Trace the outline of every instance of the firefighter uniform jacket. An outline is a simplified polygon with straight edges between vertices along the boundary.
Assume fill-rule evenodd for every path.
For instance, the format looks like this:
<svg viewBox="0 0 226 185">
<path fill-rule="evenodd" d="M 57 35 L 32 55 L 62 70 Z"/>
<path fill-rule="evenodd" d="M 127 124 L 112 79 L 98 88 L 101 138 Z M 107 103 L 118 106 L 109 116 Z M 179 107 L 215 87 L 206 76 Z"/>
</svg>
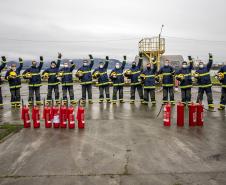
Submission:
<svg viewBox="0 0 226 185">
<path fill-rule="evenodd" d="M 40 87 L 41 85 L 41 77 L 40 72 L 42 68 L 43 64 L 43 61 L 40 61 L 40 64 L 37 66 L 32 66 L 24 71 L 23 74 L 23 75 L 25 79 L 29 79 L 29 87 Z M 26 73 L 31 73 L 32 77 L 31 75 L 31 78 L 27 78 L 26 75 Z"/>
<path fill-rule="evenodd" d="M 147 69 L 142 72 L 142 73 L 144 76 L 143 85 L 144 89 L 155 89 L 155 77 L 157 69 L 157 65 L 158 64 L 154 63 L 153 68 Z"/>
<path fill-rule="evenodd" d="M 72 71 L 75 69 L 75 65 L 76 64 L 72 63 L 71 67 L 66 67 L 66 68 L 64 67 L 60 69 L 60 71 L 62 74 L 63 75 L 61 81 L 62 86 L 72 86 L 73 84 L 73 75 Z"/>
<path fill-rule="evenodd" d="M 130 69 L 132 72 L 130 79 L 131 79 L 131 85 L 140 85 L 141 83 L 140 78 L 139 80 L 140 76 L 140 75 L 142 71 L 142 66 L 143 60 L 140 56 L 137 66 L 132 66 Z"/>
<path fill-rule="evenodd" d="M 106 60 L 104 65 L 103 68 L 97 67 L 99 68 L 96 68 L 93 72 L 93 74 L 98 71 L 100 74 L 99 78 L 98 79 L 98 86 L 108 85 L 109 84 L 109 80 L 107 72 L 109 62 L 110 61 Z"/>
<path fill-rule="evenodd" d="M 4 68 L 6 66 L 6 62 L 4 61 L 2 61 L 2 64 L 0 66 L 0 88 L 2 83 L 1 76 L 2 76 L 1 72 Z"/>
<path fill-rule="evenodd" d="M 212 85 L 212 84 L 209 71 L 210 71 L 213 62 L 211 58 L 210 58 L 208 63 L 207 66 L 206 66 L 202 68 L 197 69 L 196 72 L 197 74 L 198 72 L 199 76 L 197 79 L 197 83 L 200 88 L 204 88 L 211 87 Z"/>
<path fill-rule="evenodd" d="M 224 74 L 224 78 L 221 80 L 219 81 L 222 83 L 222 87 L 225 88 L 226 88 L 226 65 L 222 67 L 221 67 L 219 71 L 217 72 L 219 73 L 223 73 Z"/>
<path fill-rule="evenodd" d="M 161 67 L 158 73 L 163 75 L 163 79 L 162 84 L 163 87 L 173 87 L 174 85 L 174 77 L 173 77 L 175 72 L 173 67 L 171 66 L 165 66 Z"/>
<path fill-rule="evenodd" d="M 7 71 L 5 75 L 5 79 L 8 80 L 9 85 L 10 89 L 16 89 L 21 88 L 21 77 L 20 73 L 23 67 L 23 61 L 21 61 L 19 67 L 16 69 L 15 74 L 16 72 L 16 76 L 15 78 L 11 78 L 10 75 L 11 71 L 12 72 L 14 71 L 11 69 Z"/>
<path fill-rule="evenodd" d="M 45 70 L 44 71 L 42 74 L 48 73 L 49 77 L 48 78 L 48 85 L 52 86 L 57 85 L 60 83 L 58 78 L 57 77 L 59 70 L 61 60 L 59 58 L 58 60 L 55 68 L 51 68 L 51 67 Z"/>
<path fill-rule="evenodd" d="M 91 59 L 91 61 L 89 65 L 87 66 L 83 66 L 78 69 L 78 71 L 82 71 L 83 76 L 80 78 L 81 83 L 79 84 L 83 85 L 92 84 L 92 75 L 91 71 L 94 64 L 94 59 Z"/>
<path fill-rule="evenodd" d="M 191 74 L 193 67 L 193 62 L 190 62 L 190 65 L 188 67 L 179 69 L 176 73 L 176 76 L 181 75 L 185 76 L 184 77 L 181 81 L 181 79 L 176 77 L 180 82 L 180 88 L 183 89 L 191 88 L 192 86 L 192 78 Z"/>
<path fill-rule="evenodd" d="M 110 76 L 111 79 L 113 83 L 113 86 L 123 86 L 124 84 L 124 78 L 123 73 L 126 63 L 125 59 L 122 63 L 121 67 L 118 69 L 115 68 L 111 71 Z M 113 78 L 111 74 L 113 73 L 116 73 L 116 78 Z"/>
</svg>

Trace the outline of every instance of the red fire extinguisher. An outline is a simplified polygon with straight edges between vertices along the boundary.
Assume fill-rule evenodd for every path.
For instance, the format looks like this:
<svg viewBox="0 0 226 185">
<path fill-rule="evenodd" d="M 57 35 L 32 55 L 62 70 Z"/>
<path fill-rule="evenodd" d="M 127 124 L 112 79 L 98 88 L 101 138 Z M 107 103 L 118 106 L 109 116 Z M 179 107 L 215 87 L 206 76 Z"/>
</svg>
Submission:
<svg viewBox="0 0 226 185">
<path fill-rule="evenodd" d="M 67 112 L 68 126 L 70 129 L 74 129 L 75 127 L 75 123 L 74 112 L 74 108 L 75 107 L 71 106 L 69 108 L 68 106 Z"/>
<path fill-rule="evenodd" d="M 85 126 L 85 121 L 84 116 L 85 112 L 83 107 L 80 105 L 80 101 L 79 100 L 78 105 L 77 116 L 76 116 L 78 123 L 78 127 L 79 129 L 83 129 Z"/>
<path fill-rule="evenodd" d="M 52 126 L 51 118 L 50 109 L 51 111 L 50 107 L 46 106 L 44 109 L 44 113 L 45 111 L 44 116 L 45 124 L 45 128 L 51 128 Z"/>
<path fill-rule="evenodd" d="M 60 120 L 59 107 L 52 105 L 51 110 L 51 118 L 53 125 L 54 128 L 59 128 L 60 126 Z"/>
<path fill-rule="evenodd" d="M 33 106 L 32 109 L 32 113 L 33 127 L 35 128 L 39 128 L 40 126 L 40 114 L 39 107 L 37 106 Z"/>
<path fill-rule="evenodd" d="M 203 126 L 204 120 L 203 121 L 203 116 L 204 106 L 200 103 L 198 104 L 197 105 L 197 121 L 196 125 L 199 126 Z"/>
<path fill-rule="evenodd" d="M 66 128 L 67 126 L 67 107 L 65 105 L 61 105 L 60 110 L 60 127 L 62 128 Z"/>
<path fill-rule="evenodd" d="M 196 126 L 196 123 L 197 119 L 196 121 L 197 112 L 196 114 L 197 107 L 195 103 L 194 105 L 193 101 L 189 106 L 189 126 L 192 126 L 190 127 Z"/>
<path fill-rule="evenodd" d="M 163 123 L 164 121 L 164 126 L 170 126 L 171 124 L 171 106 L 168 102 L 165 106 L 164 104 L 164 116 Z"/>
<path fill-rule="evenodd" d="M 30 123 L 30 119 L 29 110 L 28 106 L 24 105 L 23 100 L 22 99 L 22 104 L 21 117 L 22 121 L 23 119 L 24 124 L 24 128 L 30 128 L 31 124 Z"/>
<path fill-rule="evenodd" d="M 180 102 L 177 104 L 177 126 L 182 127 L 184 126 L 184 104 Z"/>
</svg>

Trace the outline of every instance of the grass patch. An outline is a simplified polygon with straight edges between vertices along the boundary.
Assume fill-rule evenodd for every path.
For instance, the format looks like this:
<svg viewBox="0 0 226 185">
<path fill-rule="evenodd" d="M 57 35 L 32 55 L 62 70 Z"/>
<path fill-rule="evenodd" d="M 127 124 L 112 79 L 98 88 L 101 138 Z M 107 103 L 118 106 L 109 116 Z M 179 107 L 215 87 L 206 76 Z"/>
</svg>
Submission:
<svg viewBox="0 0 226 185">
<path fill-rule="evenodd" d="M 5 125 L 0 125 L 0 141 L 7 136 L 12 133 L 15 133 L 19 131 L 23 128 L 23 125 L 18 125 L 4 124 Z"/>
</svg>

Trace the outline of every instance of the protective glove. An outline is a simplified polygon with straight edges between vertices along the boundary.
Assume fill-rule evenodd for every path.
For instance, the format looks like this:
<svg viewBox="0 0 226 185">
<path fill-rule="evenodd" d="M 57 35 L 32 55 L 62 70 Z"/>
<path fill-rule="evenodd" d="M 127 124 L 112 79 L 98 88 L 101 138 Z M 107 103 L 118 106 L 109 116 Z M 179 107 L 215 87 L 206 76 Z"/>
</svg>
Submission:
<svg viewBox="0 0 226 185">
<path fill-rule="evenodd" d="M 43 61 L 43 56 L 40 56 L 40 61 Z"/>
<path fill-rule="evenodd" d="M 2 61 L 6 62 L 6 57 L 4 56 L 0 57 L 2 58 Z"/>
<path fill-rule="evenodd" d="M 61 59 L 62 55 L 61 53 L 58 53 L 58 59 Z"/>
<path fill-rule="evenodd" d="M 213 57 L 213 56 L 210 52 L 209 54 L 209 59 L 212 59 Z"/>
<path fill-rule="evenodd" d="M 89 57 L 92 61 L 93 60 L 93 56 L 90 54 L 89 53 Z"/>
<path fill-rule="evenodd" d="M 72 65 L 73 63 L 74 65 L 73 60 L 70 59 L 69 61 Z"/>
</svg>

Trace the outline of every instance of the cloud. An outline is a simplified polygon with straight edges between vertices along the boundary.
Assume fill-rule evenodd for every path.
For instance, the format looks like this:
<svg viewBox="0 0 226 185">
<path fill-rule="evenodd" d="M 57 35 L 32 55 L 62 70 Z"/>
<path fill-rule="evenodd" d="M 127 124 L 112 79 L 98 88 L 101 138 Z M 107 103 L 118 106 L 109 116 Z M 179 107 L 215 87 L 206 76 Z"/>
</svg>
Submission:
<svg viewBox="0 0 226 185">
<path fill-rule="evenodd" d="M 213 1 L 207 0 L 189 0 L 173 0 L 169 1 L 163 0 L 158 1 L 150 0 L 97 0 L 93 1 L 87 0 L 80 1 L 76 0 L 41 0 L 37 1 L 25 0 L 9 0 L 0 2 L 0 22 L 1 26 L 0 33 L 0 49 L 1 53 L 13 58 L 20 55 L 26 57 L 37 57 L 37 55 L 44 55 L 49 58 L 54 57 L 57 51 L 62 51 L 67 57 L 84 57 L 90 52 L 99 57 L 107 55 L 118 58 L 125 54 L 129 55 L 130 60 L 134 58 L 138 51 L 138 44 L 139 38 L 155 36 L 159 33 L 161 24 L 165 24 L 163 36 L 173 36 L 166 39 L 167 43 L 167 53 L 172 54 L 181 54 L 185 56 L 189 54 L 205 58 L 206 54 L 210 51 L 215 53 L 217 60 L 226 60 L 226 53 L 224 49 L 226 46 L 226 42 L 210 42 L 198 41 L 197 39 L 203 40 L 226 41 L 226 26 L 222 23 L 226 13 L 224 10 L 226 3 L 224 0 L 217 0 Z M 40 41 L 84 41 L 71 43 L 42 42 Z M 33 40 L 41 42 L 34 42 L 9 40 L 6 38 L 13 38 L 21 40 Z M 196 38 L 194 41 L 183 39 L 173 38 L 171 37 L 188 38 Z"/>
</svg>

